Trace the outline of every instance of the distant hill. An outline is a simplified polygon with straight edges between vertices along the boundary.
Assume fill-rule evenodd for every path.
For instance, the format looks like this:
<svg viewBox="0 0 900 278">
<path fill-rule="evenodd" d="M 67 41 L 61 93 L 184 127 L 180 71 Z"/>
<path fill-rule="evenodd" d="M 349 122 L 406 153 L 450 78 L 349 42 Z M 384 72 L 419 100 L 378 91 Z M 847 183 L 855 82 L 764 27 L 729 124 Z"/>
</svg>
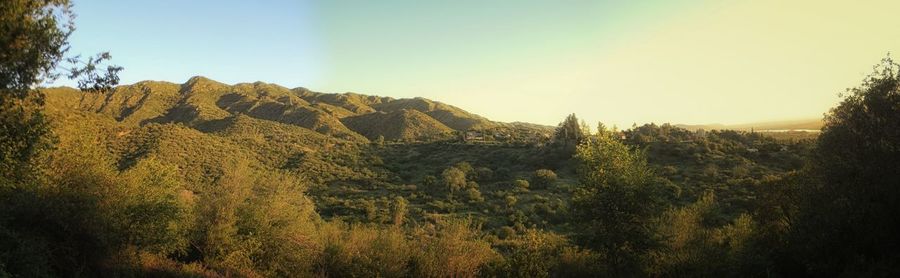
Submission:
<svg viewBox="0 0 900 278">
<path fill-rule="evenodd" d="M 381 136 L 389 140 L 408 140 L 429 139 L 450 136 L 456 131 L 516 126 L 539 127 L 494 122 L 454 106 L 423 98 L 399 99 L 353 93 L 333 94 L 316 92 L 303 88 L 286 88 L 278 85 L 261 82 L 228 85 L 197 75 L 183 84 L 155 81 L 144 81 L 129 85 L 119 86 L 107 93 L 83 93 L 71 88 L 51 88 L 46 91 L 49 109 L 63 110 L 72 109 L 97 113 L 108 116 L 125 125 L 140 126 L 152 123 L 177 123 L 200 130 L 214 131 L 227 128 L 231 118 L 241 115 L 256 119 L 297 126 L 340 139 L 361 142 Z"/>
<path fill-rule="evenodd" d="M 395 140 L 411 138 L 438 138 L 444 136 L 452 136 L 453 129 L 450 128 L 426 114 L 416 110 L 401 109 L 403 110 L 388 112 L 377 112 L 341 119 L 347 126 L 370 139 L 374 139 L 381 135 L 388 140 Z"/>
<path fill-rule="evenodd" d="M 751 130 L 762 131 L 778 131 L 801 130 L 820 130 L 824 123 L 821 119 L 800 119 L 798 120 L 790 120 L 752 123 L 731 125 L 715 124 L 695 125 L 678 124 L 674 126 L 690 130 L 696 130 L 700 129 L 709 130 L 736 130 L 747 131 Z"/>
</svg>

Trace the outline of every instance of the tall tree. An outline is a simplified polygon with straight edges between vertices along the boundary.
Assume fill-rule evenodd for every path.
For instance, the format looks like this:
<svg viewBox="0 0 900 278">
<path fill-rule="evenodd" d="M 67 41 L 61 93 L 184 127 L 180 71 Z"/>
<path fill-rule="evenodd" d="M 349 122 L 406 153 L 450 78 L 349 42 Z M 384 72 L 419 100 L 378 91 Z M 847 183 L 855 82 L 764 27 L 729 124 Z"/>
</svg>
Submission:
<svg viewBox="0 0 900 278">
<path fill-rule="evenodd" d="M 864 80 L 861 86 L 849 90 L 844 100 L 826 115 L 826 122 L 813 155 L 810 169 L 811 181 L 802 185 L 800 213 L 794 227 L 793 245 L 797 247 L 808 268 L 813 274 L 824 275 L 842 274 L 852 276 L 900 276 L 900 256 L 897 251 L 900 247 L 898 236 L 900 224 L 900 171 L 900 66 L 888 57 L 875 67 L 875 72 Z"/>
<path fill-rule="evenodd" d="M 7 0 L 0 2 L 0 187 L 13 187 L 12 182 L 22 182 L 31 174 L 32 159 L 37 153 L 51 146 L 50 129 L 42 110 L 44 99 L 37 86 L 48 80 L 54 80 L 59 74 L 56 70 L 69 48 L 68 37 L 75 30 L 70 0 Z M 78 80 L 78 87 L 86 91 L 99 91 L 108 90 L 119 83 L 118 73 L 124 68 L 118 66 L 108 65 L 105 73 L 99 73 L 102 62 L 111 59 L 110 54 L 105 52 L 83 61 L 77 56 L 66 59 L 72 66 L 63 70 L 68 71 L 67 77 Z"/>
<path fill-rule="evenodd" d="M 641 267 L 641 256 L 656 245 L 653 236 L 654 219 L 664 211 L 664 192 L 648 165 L 642 152 L 634 151 L 613 137 L 611 133 L 599 133 L 594 140 L 585 140 L 577 149 L 576 158 L 580 164 L 578 169 L 581 186 L 575 195 L 573 202 L 574 219 L 585 226 L 579 237 L 584 244 L 604 254 L 605 263 L 613 272 L 613 276 L 629 276 L 638 275 Z"/>
<path fill-rule="evenodd" d="M 42 151 L 49 148 L 53 142 L 49 125 L 42 111 L 44 100 L 38 86 L 58 76 L 57 70 L 69 47 L 68 38 L 74 29 L 70 0 L 0 0 L 0 207 L 0 277 L 13 276 L 32 277 L 68 273 L 91 276 L 90 268 L 99 264 L 96 256 L 107 254 L 120 244 L 151 248 L 165 253 L 178 248 L 156 242 L 170 239 L 178 232 L 156 234 L 158 228 L 167 229 L 172 228 L 169 216 L 181 217 L 179 209 L 171 200 L 168 189 L 143 188 L 146 195 L 131 200 L 107 195 L 115 190 L 101 190 L 97 188 L 125 189 L 128 182 L 110 175 L 108 171 L 93 166 L 92 162 L 64 166 L 79 170 L 72 174 L 63 175 L 64 179 L 55 179 L 52 173 L 36 171 L 36 157 Z M 118 82 L 117 74 L 122 67 L 110 67 L 104 75 L 97 74 L 98 65 L 110 56 L 106 54 L 78 64 L 68 69 L 71 78 L 88 78 L 78 87 L 107 89 Z M 116 224 L 148 230 L 152 235 L 139 232 L 123 235 Z M 126 211 L 122 219 L 111 219 L 108 215 L 120 215 L 122 207 Z M 167 187 L 168 182 L 150 183 L 150 187 Z M 52 165 L 47 167 L 59 172 L 63 167 Z M 154 211 L 144 210 L 152 202 Z M 136 174 L 130 176 L 136 179 L 142 178 Z M 155 213 L 170 214 L 164 217 Z M 69 62 L 79 61 L 77 57 Z M 78 152 L 86 152 L 84 147 Z"/>
<path fill-rule="evenodd" d="M 564 121 L 559 124 L 554 133 L 554 138 L 553 136 L 554 143 L 559 145 L 565 149 L 574 151 L 574 149 L 585 137 L 586 130 L 583 130 L 583 125 L 578 119 L 575 114 L 569 114 Z"/>
<path fill-rule="evenodd" d="M 74 29 L 71 7 L 68 0 L 8 0 L 0 2 L 0 187 L 11 187 L 13 182 L 22 181 L 30 172 L 32 159 L 37 152 L 48 147 L 50 142 L 46 136 L 51 132 L 41 110 L 43 96 L 32 89 L 44 80 L 54 77 L 54 69 L 63 58 L 68 48 L 68 37 Z"/>
</svg>

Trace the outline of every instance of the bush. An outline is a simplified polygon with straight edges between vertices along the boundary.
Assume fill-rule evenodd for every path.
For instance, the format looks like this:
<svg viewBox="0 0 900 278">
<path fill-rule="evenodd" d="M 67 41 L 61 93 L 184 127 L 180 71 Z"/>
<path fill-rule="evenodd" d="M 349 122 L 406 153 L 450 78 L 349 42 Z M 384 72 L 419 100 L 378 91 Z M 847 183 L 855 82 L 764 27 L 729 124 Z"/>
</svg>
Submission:
<svg viewBox="0 0 900 278">
<path fill-rule="evenodd" d="M 564 247 L 559 256 L 559 265 L 557 273 L 558 277 L 596 277 L 600 273 L 605 273 L 609 271 L 602 268 L 603 266 L 596 263 L 601 260 L 599 255 L 589 250 L 576 247 Z"/>
<path fill-rule="evenodd" d="M 413 276 L 418 277 L 475 277 L 484 266 L 493 261 L 499 260 L 499 255 L 492 249 L 489 243 L 482 239 L 479 227 L 472 224 L 471 220 L 465 219 L 452 219 L 439 224 L 439 228 L 432 232 L 419 235 L 418 251 L 412 262 Z"/>
<path fill-rule="evenodd" d="M 490 168 L 484 167 L 479 167 L 475 169 L 475 179 L 480 182 L 484 182 L 493 181 L 494 179 L 494 170 L 493 172 Z"/>
<path fill-rule="evenodd" d="M 516 234 L 516 230 L 509 226 L 504 226 L 499 229 L 498 228 L 497 234 L 498 238 L 503 239 L 509 239 L 515 236 Z"/>
<path fill-rule="evenodd" d="M 438 184 L 438 180 L 435 176 L 431 175 L 426 175 L 428 176 L 424 176 L 421 182 L 426 188 L 430 188 Z"/>
<path fill-rule="evenodd" d="M 515 230 L 510 227 L 502 227 L 501 234 L 506 239 L 497 244 L 497 249 L 505 255 L 503 261 L 490 264 L 486 270 L 485 276 L 490 277 L 596 277 L 599 273 L 595 270 L 596 259 L 590 252 L 577 249 L 570 244 L 564 237 L 552 233 L 539 231 L 531 229 L 526 230 L 521 234 L 515 237 Z"/>
<path fill-rule="evenodd" d="M 534 172 L 531 180 L 531 184 L 535 187 L 533 188 L 543 189 L 547 188 L 557 181 L 557 176 L 552 170 L 544 169 L 539 169 Z"/>
<path fill-rule="evenodd" d="M 371 226 L 356 226 L 348 227 L 339 221 L 327 224 L 321 229 L 320 236 L 324 243 L 324 247 L 318 259 L 319 273 L 334 277 L 401 277 L 408 276 L 408 264 L 412 257 L 413 251 L 410 246 L 413 242 L 406 240 L 404 233 L 398 228 L 381 229 Z"/>
<path fill-rule="evenodd" d="M 509 195 L 507 196 L 506 196 L 504 200 L 508 208 L 513 208 L 516 204 L 518 201 L 518 200 L 515 196 Z"/>
<path fill-rule="evenodd" d="M 528 181 L 526 180 L 520 179 L 518 179 L 513 182 L 514 187 L 518 189 L 525 190 L 527 191 L 529 189 L 530 185 Z"/>
<path fill-rule="evenodd" d="M 484 201 L 484 199 L 480 191 L 476 188 L 470 188 L 466 190 L 467 197 L 470 202 L 479 203 Z"/>
</svg>

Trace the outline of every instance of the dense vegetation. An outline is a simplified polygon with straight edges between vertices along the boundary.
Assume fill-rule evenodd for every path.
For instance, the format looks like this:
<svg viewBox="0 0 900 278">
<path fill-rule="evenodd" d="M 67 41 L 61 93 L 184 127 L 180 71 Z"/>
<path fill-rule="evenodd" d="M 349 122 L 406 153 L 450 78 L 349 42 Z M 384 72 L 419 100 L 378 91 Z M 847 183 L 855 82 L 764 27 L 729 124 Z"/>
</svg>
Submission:
<svg viewBox="0 0 900 278">
<path fill-rule="evenodd" d="M 424 99 L 394 99 L 356 94 L 325 94 L 262 83 L 227 85 L 196 76 L 184 84 L 150 82 L 114 87 L 120 67 L 109 67 L 104 75 L 96 74 L 96 63 L 109 57 L 105 53 L 72 70 L 72 78 L 89 76 L 76 88 L 37 88 L 64 57 L 72 22 L 65 23 L 68 1 L 2 1 L 0 73 L 0 277 L 96 276 L 409 277 L 777 276 L 896 276 L 898 269 L 896 216 L 900 167 L 900 67 L 887 58 L 862 85 L 850 91 L 843 102 L 827 114 L 821 135 L 778 133 L 776 137 L 754 132 L 723 130 L 688 130 L 667 124 L 634 126 L 622 131 L 599 124 L 593 133 L 572 114 L 554 129 L 535 125 L 496 123 L 448 105 Z"/>
</svg>

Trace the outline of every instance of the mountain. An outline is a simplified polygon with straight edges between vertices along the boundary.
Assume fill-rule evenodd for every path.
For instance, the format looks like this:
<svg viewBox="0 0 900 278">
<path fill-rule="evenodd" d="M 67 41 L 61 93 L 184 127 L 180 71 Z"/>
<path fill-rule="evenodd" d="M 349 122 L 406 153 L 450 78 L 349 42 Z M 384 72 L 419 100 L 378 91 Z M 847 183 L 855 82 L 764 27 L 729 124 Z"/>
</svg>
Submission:
<svg viewBox="0 0 900 278">
<path fill-rule="evenodd" d="M 341 120 L 347 126 L 370 139 L 374 139 L 381 135 L 388 140 L 398 140 L 410 138 L 438 138 L 442 136 L 452 136 L 454 130 L 426 114 L 416 110 L 403 109 L 390 112 L 384 112 L 380 111 L 357 116 L 348 117 Z"/>
<path fill-rule="evenodd" d="M 85 93 L 69 88 L 54 88 L 47 90 L 49 109 L 76 109 L 108 116 L 125 125 L 142 126 L 152 123 L 176 123 L 207 132 L 228 128 L 235 116 L 242 115 L 255 119 L 275 122 L 304 128 L 325 135 L 349 141 L 362 142 L 382 136 L 389 140 L 418 140 L 451 137 L 455 132 L 476 129 L 487 129 L 514 126 L 513 124 L 497 123 L 454 106 L 423 98 L 399 99 L 353 93 L 333 94 L 316 92 L 305 88 L 286 88 L 278 85 L 261 82 L 228 85 L 197 75 L 183 84 L 155 81 L 144 81 L 129 85 L 118 86 L 113 90 L 103 93 Z"/>
<path fill-rule="evenodd" d="M 822 119 L 814 118 L 816 119 L 805 119 L 762 122 L 731 125 L 715 124 L 708 124 L 694 125 L 678 124 L 674 126 L 690 130 L 704 129 L 705 130 L 736 130 L 747 131 L 751 130 L 762 131 L 803 130 L 820 130 L 824 124 Z"/>
</svg>

